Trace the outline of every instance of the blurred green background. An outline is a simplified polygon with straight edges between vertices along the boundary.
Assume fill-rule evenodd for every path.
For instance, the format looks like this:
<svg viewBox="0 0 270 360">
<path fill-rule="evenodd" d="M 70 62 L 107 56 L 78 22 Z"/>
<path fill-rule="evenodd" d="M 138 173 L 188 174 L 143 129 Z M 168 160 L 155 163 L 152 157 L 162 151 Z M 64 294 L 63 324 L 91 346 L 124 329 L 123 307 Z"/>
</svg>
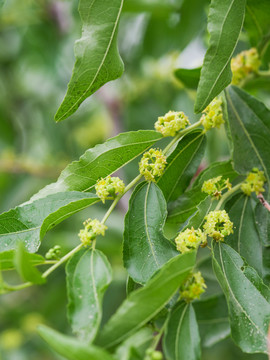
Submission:
<svg viewBox="0 0 270 360">
<path fill-rule="evenodd" d="M 46 184 L 55 181 L 65 165 L 77 158 L 87 149 L 122 131 L 142 129 L 152 129 L 157 117 L 171 110 L 184 111 L 193 123 L 199 117 L 193 113 L 195 91 L 184 88 L 173 75 L 173 70 L 178 67 L 193 68 L 201 65 L 207 44 L 206 19 L 209 2 L 205 0 L 191 0 L 187 1 L 173 0 L 161 1 L 127 0 L 119 29 L 119 48 L 125 64 L 125 72 L 122 78 L 106 85 L 83 104 L 74 116 L 59 124 L 54 123 L 53 117 L 64 96 L 74 63 L 73 46 L 76 39 L 80 37 L 80 20 L 77 10 L 78 2 L 65 0 L 8 0 L 0 2 L 0 210 L 3 212 L 22 203 Z M 46 285 L 32 288 L 2 296 L 0 300 L 0 360 L 52 360 L 61 358 L 53 353 L 35 332 L 36 325 L 43 322 L 65 333 L 70 333 L 65 312 L 67 303 L 64 272 L 63 268 L 53 274 Z M 98 245 L 109 258 L 114 270 L 114 280 L 105 297 L 104 306 L 104 321 L 112 314 L 125 296 L 126 273 L 122 265 L 122 251 L 121 247 L 124 215 L 128 205 L 128 198 L 124 198 L 107 223 L 109 230 Z M 40 254 L 45 254 L 49 248 L 57 244 L 61 245 L 64 254 L 78 244 L 78 231 L 83 221 L 92 215 L 100 219 L 106 210 L 106 206 L 99 205 L 73 216 L 46 235 L 40 250 Z M 255 360 L 266 359 L 266 355 L 245 355 L 228 339 L 212 348 L 203 350 L 203 360 L 217 359 L 221 360 L 240 359 Z M 229 154 L 225 130 L 209 132 L 207 151 L 202 167 L 212 162 L 228 158 Z M 137 174 L 137 161 L 128 165 L 119 175 L 127 182 Z M 250 47 L 244 32 L 236 52 Z M 270 104 L 269 94 L 257 91 L 257 95 Z M 9 281 L 15 283 L 19 281 L 16 274 L 8 273 Z"/>
</svg>

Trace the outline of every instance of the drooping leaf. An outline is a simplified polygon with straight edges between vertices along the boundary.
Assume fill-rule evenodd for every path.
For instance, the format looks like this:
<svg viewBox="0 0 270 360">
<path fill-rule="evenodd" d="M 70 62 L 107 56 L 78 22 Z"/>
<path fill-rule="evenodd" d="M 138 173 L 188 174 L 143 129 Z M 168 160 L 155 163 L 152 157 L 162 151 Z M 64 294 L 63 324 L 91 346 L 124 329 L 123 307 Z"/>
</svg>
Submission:
<svg viewBox="0 0 270 360">
<path fill-rule="evenodd" d="M 163 228 L 167 212 L 166 202 L 162 193 L 158 186 L 151 182 L 144 182 L 136 188 L 130 200 L 129 206 L 129 210 L 126 215 L 125 220 L 124 243 L 123 254 L 124 264 L 129 274 L 135 281 L 143 284 L 147 282 L 149 278 L 171 258 L 179 254 L 176 250 L 174 245 L 163 235 Z"/>
<path fill-rule="evenodd" d="M 78 161 L 75 161 L 68 165 L 62 172 L 57 182 L 49 185 L 32 197 L 30 201 L 46 196 L 49 194 L 65 191 L 79 191 L 88 192 L 92 190 L 98 179 L 110 175 L 129 162 L 138 156 L 157 141 L 162 138 L 161 134 L 151 130 L 142 130 L 123 133 L 109 139 L 102 144 L 96 145 L 95 147 L 88 150 L 82 155 Z"/>
<path fill-rule="evenodd" d="M 68 307 L 68 319 L 71 324 L 73 332 L 83 341 L 86 343 L 90 343 L 94 338 L 98 330 L 101 321 L 102 313 L 102 302 L 104 293 L 106 290 L 112 279 L 112 272 L 110 264 L 104 254 L 100 250 L 83 249 L 74 254 L 67 264 L 66 271 L 67 290 L 69 302 Z"/>
<path fill-rule="evenodd" d="M 30 252 L 36 252 L 39 247 L 40 242 L 46 233 L 57 224 L 64 220 L 73 214 L 99 201 L 99 198 L 92 194 L 72 191 L 70 192 L 62 192 L 48 196 L 38 200 L 23 204 L 11 210 L 0 215 L 0 252 L 12 249 L 15 249 L 18 242 L 23 242 L 26 249 Z"/>
<path fill-rule="evenodd" d="M 264 285 L 261 279 L 253 268 L 246 266 L 240 255 L 228 245 L 219 242 L 214 248 L 213 253 L 213 264 L 215 273 L 227 299 L 230 318 L 231 332 L 232 338 L 243 351 L 249 353 L 257 353 L 255 352 L 267 353 L 267 335 L 270 317 L 270 289 Z"/>
<path fill-rule="evenodd" d="M 0 253 L 0 269 L 3 270 L 11 270 L 15 268 L 14 266 L 14 262 L 15 250 L 7 250 L 9 251 L 1 252 Z M 44 263 L 45 261 L 44 257 L 38 254 L 28 253 L 28 261 L 34 266 L 39 265 Z"/>
<path fill-rule="evenodd" d="M 202 130 L 196 130 L 183 137 L 179 142 L 175 150 L 167 157 L 167 163 L 164 174 L 158 179 L 157 183 L 163 192 L 166 201 L 171 201 L 176 199 L 182 194 L 189 184 L 192 178 L 196 172 L 203 156 L 206 143 L 206 139 Z"/>
<path fill-rule="evenodd" d="M 244 257 L 248 264 L 257 270 L 261 277 L 263 272 L 262 265 L 262 248 L 258 232 L 256 226 L 254 212 L 254 205 L 252 199 L 244 194 L 240 194 L 235 196 L 232 200 L 233 204 L 231 206 L 229 210 L 229 216 L 234 225 L 234 233 L 229 236 L 226 240 L 226 243 L 234 249 L 243 257 Z"/>
<path fill-rule="evenodd" d="M 207 168 L 201 172 L 194 182 L 191 189 L 187 191 L 183 194 L 175 201 L 169 203 L 168 209 L 169 215 L 168 213 L 167 223 L 175 223 L 180 225 L 186 221 L 197 209 L 198 204 L 207 197 L 207 194 L 202 192 L 201 189 L 204 181 L 222 175 L 225 179 L 229 178 L 230 182 L 237 177 L 237 173 L 233 170 L 232 166 L 231 161 L 226 162 L 217 162 L 212 164 Z"/>
<path fill-rule="evenodd" d="M 163 341 L 163 346 L 167 360 L 180 360 L 182 359 L 197 360 L 201 359 L 200 338 L 198 326 L 195 313 L 192 304 L 188 304 L 184 302 L 178 302 L 172 310 L 170 316 L 167 326 L 165 330 L 165 335 Z"/>
<path fill-rule="evenodd" d="M 236 87 L 230 87 L 226 92 L 227 105 L 228 111 L 228 132 L 231 139 L 231 145 L 235 170 L 241 174 L 247 175 L 253 168 L 258 168 L 264 172 L 267 181 L 265 185 L 266 191 L 263 193 L 266 200 L 270 202 L 270 164 L 269 149 L 270 127 L 270 112 L 263 103 Z M 263 227 L 258 226 L 258 230 L 261 238 L 264 244 L 269 244 L 270 214 L 260 203 L 256 212 L 256 222 L 263 222 Z"/>
<path fill-rule="evenodd" d="M 202 112 L 211 101 L 231 82 L 232 74 L 230 68 L 230 61 L 234 51 L 243 25 L 245 13 L 245 0 L 212 0 L 211 2 L 208 20 L 208 28 L 210 35 L 210 40 L 208 49 L 205 56 L 200 78 L 195 105 L 195 113 Z"/>
<path fill-rule="evenodd" d="M 29 282 L 37 284 L 41 284 L 45 282 L 47 280 L 46 279 L 42 277 L 42 275 L 31 262 L 31 254 L 30 254 L 26 251 L 25 251 L 23 243 L 19 243 L 16 250 L 14 258 L 14 265 L 17 271 L 21 277 L 25 282 Z"/>
<path fill-rule="evenodd" d="M 194 251 L 190 253 L 176 256 L 163 266 L 149 281 L 144 287 L 133 292 L 128 297 L 122 304 L 105 326 L 97 338 L 97 344 L 98 344 L 107 348 L 114 346 L 122 341 L 140 328 L 156 315 L 166 304 L 174 294 L 183 281 L 184 281 L 194 266 L 196 254 Z"/>
<path fill-rule="evenodd" d="M 115 360 L 112 356 L 104 350 L 93 345 L 87 345 L 81 342 L 76 339 L 62 334 L 46 326 L 40 325 L 38 328 L 38 332 L 43 339 L 49 344 L 52 349 L 62 356 L 69 360 Z"/>
<path fill-rule="evenodd" d="M 117 46 L 117 31 L 124 0 L 104 0 L 100 1 L 90 0 L 80 0 L 79 7 L 79 11 L 82 22 L 82 37 L 76 41 L 74 49 L 76 60 L 73 71 L 66 95 L 62 103 L 55 116 L 56 121 L 64 120 L 75 112 L 83 101 L 107 82 L 116 79 L 122 75 L 124 68 Z"/>
<path fill-rule="evenodd" d="M 194 302 L 194 307 L 201 337 L 202 347 L 211 347 L 218 342 L 223 340 L 230 335 L 230 328 L 228 314 L 228 310 L 226 302 L 224 295 L 220 295 L 204 299 Z"/>
<path fill-rule="evenodd" d="M 247 33 L 249 37 L 250 42 L 252 46 L 259 46 L 259 50 L 262 50 L 267 41 L 269 41 L 270 35 L 270 20 L 269 16 L 270 10 L 270 2 L 267 0 L 247 0 L 246 9 L 246 13 L 244 26 Z"/>
<path fill-rule="evenodd" d="M 187 88 L 193 89 L 197 89 L 200 77 L 201 67 L 199 67 L 197 68 L 190 69 L 180 68 L 175 70 L 174 73 L 175 77 Z"/>
</svg>

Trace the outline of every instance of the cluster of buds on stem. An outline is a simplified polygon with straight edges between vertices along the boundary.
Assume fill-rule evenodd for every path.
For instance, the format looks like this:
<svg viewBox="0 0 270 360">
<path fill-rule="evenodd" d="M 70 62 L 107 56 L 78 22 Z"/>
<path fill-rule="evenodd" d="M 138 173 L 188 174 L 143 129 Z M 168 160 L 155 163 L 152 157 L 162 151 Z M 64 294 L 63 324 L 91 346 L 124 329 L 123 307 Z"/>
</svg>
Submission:
<svg viewBox="0 0 270 360">
<path fill-rule="evenodd" d="M 201 245 L 202 247 L 206 246 L 207 242 L 206 235 L 199 229 L 195 230 L 193 227 L 190 229 L 188 228 L 184 231 L 178 234 L 178 235 L 175 239 L 176 246 L 178 251 L 182 253 L 186 253 L 197 249 Z"/>
<path fill-rule="evenodd" d="M 118 177 L 114 177 L 108 176 L 104 179 L 100 179 L 95 186 L 96 193 L 97 195 L 102 201 L 104 204 L 106 199 L 114 198 L 118 195 L 122 195 L 124 193 L 125 189 L 125 185 L 123 181 Z"/>
<path fill-rule="evenodd" d="M 222 100 L 219 98 L 215 98 L 205 109 L 201 118 L 200 121 L 206 131 L 207 131 L 213 128 L 220 128 L 220 127 L 224 122 L 222 110 L 221 104 L 222 106 Z"/>
<path fill-rule="evenodd" d="M 248 75 L 257 73 L 261 63 L 258 53 L 256 48 L 251 48 L 251 49 L 244 51 L 240 53 L 234 58 L 232 58 L 231 63 L 231 68 L 233 75 L 232 80 L 232 84 L 237 85 L 239 85 Z"/>
<path fill-rule="evenodd" d="M 250 172 L 245 180 L 241 185 L 241 189 L 246 195 L 250 196 L 252 192 L 255 192 L 257 196 L 260 193 L 264 192 L 265 190 L 263 186 L 266 180 L 265 176 L 263 171 L 259 171 L 257 168 L 253 168 L 252 172 Z"/>
<path fill-rule="evenodd" d="M 162 360 L 163 358 L 163 356 L 161 352 L 153 349 L 152 348 L 148 348 L 150 349 L 147 349 L 145 355 L 144 360 Z"/>
<path fill-rule="evenodd" d="M 144 176 L 147 181 L 151 181 L 155 182 L 159 176 L 160 177 L 163 173 L 166 165 L 166 158 L 162 151 L 157 149 L 152 148 L 148 152 L 144 153 L 144 154 L 139 164 L 139 169 L 140 173 Z"/>
<path fill-rule="evenodd" d="M 93 219 L 93 220 L 89 218 L 83 223 L 84 225 L 84 229 L 81 229 L 78 235 L 81 241 L 84 246 L 89 246 L 91 245 L 93 240 L 99 235 L 105 236 L 105 231 L 108 227 L 106 226 L 98 220 L 97 219 Z"/>
<path fill-rule="evenodd" d="M 199 299 L 201 295 L 205 292 L 206 287 L 207 287 L 203 278 L 200 272 L 197 272 L 190 275 L 185 282 L 180 288 L 180 298 L 186 301 L 186 302 L 190 302 L 196 299 Z"/>
<path fill-rule="evenodd" d="M 228 178 L 226 179 L 222 178 L 222 176 L 218 176 L 218 177 L 210 179 L 204 182 L 201 190 L 209 195 L 210 195 L 217 199 L 220 199 L 222 195 L 222 191 L 226 189 L 231 190 L 232 186 Z"/>
<path fill-rule="evenodd" d="M 225 210 L 217 210 L 209 212 L 209 213 L 205 218 L 206 221 L 203 227 L 205 234 L 212 238 L 216 241 L 224 241 L 224 237 L 225 237 L 233 233 L 233 223 L 231 222 L 227 213 Z"/>
<path fill-rule="evenodd" d="M 169 111 L 169 112 L 164 115 L 165 116 L 160 116 L 155 124 L 155 127 L 156 131 L 161 133 L 164 137 L 171 136 L 175 136 L 180 130 L 184 129 L 191 124 L 187 116 L 182 112 Z"/>
<path fill-rule="evenodd" d="M 57 245 L 56 244 L 53 248 L 49 249 L 49 251 L 45 254 L 45 258 L 48 260 L 58 260 L 60 258 L 61 250 L 61 246 Z"/>
</svg>

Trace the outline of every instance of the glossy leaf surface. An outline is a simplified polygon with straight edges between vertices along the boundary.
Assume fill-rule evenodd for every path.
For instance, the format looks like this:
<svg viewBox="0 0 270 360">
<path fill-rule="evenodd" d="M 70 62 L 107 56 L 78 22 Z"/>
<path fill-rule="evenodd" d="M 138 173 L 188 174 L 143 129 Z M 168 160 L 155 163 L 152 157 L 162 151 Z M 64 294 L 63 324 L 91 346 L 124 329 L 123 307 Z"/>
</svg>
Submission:
<svg viewBox="0 0 270 360">
<path fill-rule="evenodd" d="M 226 86 L 230 84 L 232 76 L 230 68 L 230 61 L 236 46 L 243 25 L 245 13 L 245 0 L 212 0 L 211 2 L 208 20 L 208 30 L 210 34 L 210 41 L 208 49 L 205 56 L 200 78 L 195 105 L 195 113 L 202 112 L 206 107 Z"/>
<path fill-rule="evenodd" d="M 110 264 L 104 254 L 100 250 L 83 249 L 74 254 L 67 264 L 66 270 L 67 278 L 66 276 L 68 297 L 69 301 L 68 306 L 68 317 L 72 327 L 73 332 L 83 341 L 87 343 L 91 342 L 94 338 L 99 327 L 102 315 L 102 302 L 104 293 L 112 279 L 112 272 Z"/>
<path fill-rule="evenodd" d="M 243 260 L 239 254 L 229 246 L 223 243 L 218 243 L 214 248 L 214 253 L 213 264 L 215 273 L 227 299 L 230 318 L 231 330 L 232 338 L 243 351 L 249 353 L 254 353 L 258 352 L 267 353 L 267 335 L 270 317 L 270 289 L 264 285 L 261 279 L 253 268 L 246 266 Z"/>
<path fill-rule="evenodd" d="M 166 326 L 165 334 L 163 342 L 164 350 L 166 355 L 166 359 L 171 360 L 179 360 L 183 359 L 194 360 L 198 360 L 201 358 L 200 339 L 199 331 L 195 313 L 192 304 L 188 304 L 184 302 L 179 302 L 172 310 L 167 327 Z"/>
<path fill-rule="evenodd" d="M 64 120 L 75 112 L 83 101 L 106 83 L 121 76 L 124 68 L 123 63 L 118 52 L 117 43 L 117 31 L 124 0 L 104 0 L 100 1 L 92 0 L 80 0 L 79 7 L 79 11 L 82 21 L 82 37 L 76 41 L 74 49 L 76 60 L 73 70 L 72 77 L 68 86 L 67 93 L 62 103 L 55 116 L 56 121 Z"/>
<path fill-rule="evenodd" d="M 144 284 L 154 273 L 158 269 L 171 258 L 179 254 L 176 250 L 174 245 L 163 235 L 163 228 L 167 212 L 166 202 L 162 192 L 156 184 L 151 182 L 145 182 L 136 188 L 130 200 L 129 206 L 129 210 L 125 218 L 124 245 L 123 252 L 124 264 L 130 276 L 137 282 Z"/>
<path fill-rule="evenodd" d="M 97 339 L 97 343 L 102 346 L 111 347 L 119 343 L 140 328 L 156 315 L 166 304 L 174 294 L 193 268 L 196 255 L 194 251 L 190 253 L 176 256 L 163 266 L 149 281 L 144 287 L 133 292 L 128 297 L 122 304 L 104 327 Z"/>
</svg>

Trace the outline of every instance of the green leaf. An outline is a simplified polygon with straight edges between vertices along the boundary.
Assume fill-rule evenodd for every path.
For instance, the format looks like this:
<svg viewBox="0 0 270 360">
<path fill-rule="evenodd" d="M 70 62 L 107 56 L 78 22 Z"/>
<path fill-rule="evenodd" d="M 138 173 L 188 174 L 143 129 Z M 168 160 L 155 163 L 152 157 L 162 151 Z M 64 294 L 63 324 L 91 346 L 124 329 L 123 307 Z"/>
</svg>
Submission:
<svg viewBox="0 0 270 360">
<path fill-rule="evenodd" d="M 102 304 L 103 296 L 112 279 L 112 272 L 110 264 L 104 254 L 100 250 L 86 249 L 82 249 L 74 255 L 69 261 L 66 268 L 66 276 L 68 297 L 69 301 L 68 306 L 68 317 L 70 324 L 71 322 L 73 332 L 84 342 L 89 343 L 93 340 L 98 330 L 101 321 L 102 313 Z"/>
<path fill-rule="evenodd" d="M 32 263 L 31 260 L 31 254 L 30 254 L 26 251 L 25 251 L 23 243 L 19 243 L 14 257 L 14 264 L 17 271 L 21 277 L 24 281 L 39 284 L 46 282 L 46 279 L 42 277 L 42 275 L 35 267 Z"/>
<path fill-rule="evenodd" d="M 228 132 L 231 139 L 231 144 L 234 166 L 235 170 L 239 173 L 245 175 L 255 167 L 263 170 L 267 180 L 265 197 L 268 202 L 270 201 L 270 164 L 269 149 L 270 127 L 270 112 L 263 103 L 236 87 L 230 87 L 226 92 L 227 105 L 228 111 Z M 270 213 L 259 203 L 256 212 L 256 221 L 264 223 L 264 227 L 257 227 L 261 238 L 264 244 L 269 245 Z"/>
<path fill-rule="evenodd" d="M 220 295 L 204 299 L 198 301 L 193 304 L 195 310 L 203 347 L 211 347 L 217 343 L 223 340 L 230 335 L 230 329 L 227 304 L 224 295 Z"/>
<path fill-rule="evenodd" d="M 122 75 L 124 68 L 117 46 L 117 31 L 124 0 L 104 0 L 100 1 L 90 0 L 80 0 L 79 7 L 79 11 L 82 22 L 82 37 L 76 41 L 74 49 L 76 60 L 71 78 L 66 95 L 62 103 L 55 116 L 55 121 L 61 121 L 73 114 L 84 100 L 109 81 L 116 79 Z"/>
<path fill-rule="evenodd" d="M 212 0 L 209 13 L 208 22 L 208 28 L 210 35 L 210 41 L 208 49 L 205 56 L 198 88 L 195 106 L 195 112 L 197 113 L 202 112 L 211 101 L 231 82 L 232 74 L 230 68 L 230 61 L 236 46 L 243 24 L 245 13 L 245 0 Z"/>
<path fill-rule="evenodd" d="M 104 327 L 97 339 L 97 344 L 108 348 L 116 345 L 135 332 L 160 312 L 177 290 L 180 285 L 186 278 L 194 266 L 196 254 L 194 251 L 190 253 L 176 256 L 163 266 L 149 281 L 144 287 L 131 293 Z"/>
<path fill-rule="evenodd" d="M 263 47 L 270 38 L 270 19 L 269 15 L 270 11 L 270 2 L 267 0 L 247 0 L 246 9 L 246 14 L 244 27 L 247 32 L 251 45 L 255 46 L 259 45 L 259 50 L 263 50 Z"/>
<path fill-rule="evenodd" d="M 204 181 L 221 175 L 225 178 L 229 178 L 230 181 L 237 177 L 237 173 L 233 170 L 232 165 L 230 160 L 226 162 L 217 162 L 212 164 L 207 168 L 201 172 L 194 182 L 191 189 L 187 191 L 179 197 L 176 201 L 169 203 L 168 210 L 169 214 L 168 215 L 167 222 L 170 223 L 182 224 L 193 214 L 197 211 L 197 207 L 207 196 L 207 194 L 202 192 L 201 189 Z"/>
<path fill-rule="evenodd" d="M 226 240 L 226 243 L 234 249 L 243 257 L 244 257 L 248 264 L 257 270 L 261 277 L 263 272 L 262 265 L 262 248 L 256 226 L 254 212 L 254 206 L 253 201 L 250 197 L 246 196 L 242 193 L 242 194 L 236 196 L 232 199 L 233 205 L 231 205 L 229 212 L 229 216 L 234 225 L 234 233 L 229 236 Z"/>
<path fill-rule="evenodd" d="M 10 251 L 0 252 L 0 269 L 3 270 L 12 270 L 15 268 L 14 263 L 15 250 L 8 250 Z M 44 263 L 46 261 L 42 255 L 36 254 L 28 253 L 28 260 L 31 264 L 33 266 L 39 265 Z"/>
<path fill-rule="evenodd" d="M 153 339 L 153 331 L 149 328 L 146 327 L 141 329 L 123 342 L 116 350 L 116 358 L 120 360 L 130 360 L 131 356 L 131 352 L 134 347 L 139 355 L 139 359 L 142 359 L 145 352 L 150 345 Z"/>
<path fill-rule="evenodd" d="M 42 325 L 38 327 L 38 332 L 43 339 L 51 346 L 53 350 L 64 357 L 69 360 L 115 360 L 111 355 L 104 350 L 92 345 L 86 345 L 82 343 L 76 339 L 62 334 L 46 326 Z"/>
<path fill-rule="evenodd" d="M 135 190 L 130 199 L 129 206 L 129 210 L 126 215 L 125 220 L 124 243 L 123 254 L 124 264 L 129 274 L 135 281 L 143 284 L 147 282 L 152 275 L 165 263 L 173 257 L 179 254 L 175 247 L 163 234 L 163 228 L 167 213 L 166 202 L 162 193 L 158 186 L 151 182 L 145 182 L 138 185 Z"/>
<path fill-rule="evenodd" d="M 204 222 L 205 216 L 211 211 L 214 206 L 211 196 L 207 196 L 197 207 L 197 210 L 192 217 L 190 217 L 186 224 L 181 231 L 187 228 L 189 228 L 193 227 L 196 229 L 200 228 Z"/>
<path fill-rule="evenodd" d="M 163 346 L 167 360 L 179 360 L 183 359 L 196 360 L 201 360 L 200 338 L 198 326 L 195 313 L 192 304 L 188 304 L 184 302 L 178 302 L 172 310 L 169 319 L 165 332 L 165 335 L 163 341 Z"/>
<path fill-rule="evenodd" d="M 57 224 L 64 220 L 73 214 L 99 201 L 99 198 L 92 194 L 72 191 L 70 192 L 61 192 L 57 194 L 50 195 L 41 199 L 23 204 L 7 212 L 0 215 L 0 252 L 12 249 L 15 249 L 18 242 L 23 242 L 26 248 L 30 252 L 36 252 L 44 235 Z"/>
<path fill-rule="evenodd" d="M 166 201 L 175 200 L 182 194 L 189 184 L 192 178 L 196 172 L 203 156 L 205 150 L 206 142 L 205 134 L 200 130 L 195 130 L 182 138 L 173 152 L 167 157 L 167 163 L 164 174 L 158 179 L 157 183 L 163 192 Z"/>
<path fill-rule="evenodd" d="M 186 88 L 191 89 L 197 89 L 200 77 L 201 67 L 199 67 L 197 68 L 190 69 L 180 68 L 175 70 L 174 73 L 175 76 Z"/>
<path fill-rule="evenodd" d="M 31 198 L 31 201 L 48 195 L 49 194 L 65 191 L 78 191 L 89 192 L 93 189 L 98 179 L 110 175 L 134 159 L 151 146 L 158 140 L 162 138 L 162 135 L 152 130 L 142 130 L 140 131 L 133 131 L 120 134 L 108 140 L 102 144 L 96 145 L 95 147 L 88 150 L 82 155 L 78 161 L 75 161 L 68 165 L 62 172 L 57 182 L 49 185 L 44 188 L 38 193 Z"/>
<path fill-rule="evenodd" d="M 223 243 L 219 243 L 214 247 L 213 256 L 213 264 L 215 273 L 227 299 L 228 306 L 230 317 L 231 330 L 232 338 L 243 351 L 249 353 L 257 353 L 255 352 L 267 353 L 267 335 L 270 317 L 270 290 L 265 286 L 255 270 L 245 265 L 244 261 L 238 253 L 229 246 Z"/>
</svg>

